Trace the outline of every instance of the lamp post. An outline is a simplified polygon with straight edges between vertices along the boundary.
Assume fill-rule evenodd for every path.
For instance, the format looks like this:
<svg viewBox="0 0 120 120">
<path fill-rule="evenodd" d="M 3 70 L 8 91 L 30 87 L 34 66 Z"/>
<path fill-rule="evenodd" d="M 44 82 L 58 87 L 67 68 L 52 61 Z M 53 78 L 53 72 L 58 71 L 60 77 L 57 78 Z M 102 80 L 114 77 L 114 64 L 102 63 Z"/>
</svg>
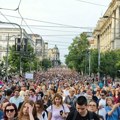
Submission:
<svg viewBox="0 0 120 120">
<path fill-rule="evenodd" d="M 8 58 L 9 46 L 9 35 L 8 33 L 7 45 L 7 49 L 6 62 L 6 77 L 8 80 Z"/>
<path fill-rule="evenodd" d="M 9 32 L 7 37 L 6 35 L 7 39 L 7 47 L 6 60 L 6 76 L 8 76 L 8 67 L 9 65 L 8 60 L 9 48 L 9 42 L 12 37 L 18 37 L 15 35 L 9 36 Z"/>
<path fill-rule="evenodd" d="M 6 22 L 0 21 L 1 24 L 5 24 L 14 25 L 18 26 L 20 30 L 20 36 L 21 46 L 22 44 L 22 29 L 20 25 L 15 23 L 10 22 Z M 21 54 L 20 56 L 20 66 L 19 71 L 21 75 Z M 9 39 L 9 38 L 8 37 L 8 39 Z M 8 47 L 8 46 L 7 45 L 7 47 Z M 8 48 L 7 49 L 8 51 Z"/>
<path fill-rule="evenodd" d="M 98 33 L 97 38 L 97 42 L 98 54 L 98 80 L 100 80 L 100 35 Z"/>
<path fill-rule="evenodd" d="M 89 52 L 89 78 L 91 75 L 91 55 L 90 48 L 88 52 Z"/>
</svg>

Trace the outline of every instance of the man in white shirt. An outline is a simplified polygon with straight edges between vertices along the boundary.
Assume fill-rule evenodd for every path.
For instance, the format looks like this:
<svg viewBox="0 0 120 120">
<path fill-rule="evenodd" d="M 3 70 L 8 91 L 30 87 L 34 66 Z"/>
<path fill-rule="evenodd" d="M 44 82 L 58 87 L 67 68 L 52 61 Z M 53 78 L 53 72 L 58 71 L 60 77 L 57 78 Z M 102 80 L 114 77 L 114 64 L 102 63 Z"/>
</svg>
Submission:
<svg viewBox="0 0 120 120">
<path fill-rule="evenodd" d="M 105 108 L 106 104 L 106 96 L 107 92 L 104 90 L 103 90 L 100 95 L 101 95 L 101 99 L 99 100 L 98 107 L 99 110 L 98 114 L 102 116 L 103 116 L 104 120 L 106 120 L 106 112 Z"/>
</svg>

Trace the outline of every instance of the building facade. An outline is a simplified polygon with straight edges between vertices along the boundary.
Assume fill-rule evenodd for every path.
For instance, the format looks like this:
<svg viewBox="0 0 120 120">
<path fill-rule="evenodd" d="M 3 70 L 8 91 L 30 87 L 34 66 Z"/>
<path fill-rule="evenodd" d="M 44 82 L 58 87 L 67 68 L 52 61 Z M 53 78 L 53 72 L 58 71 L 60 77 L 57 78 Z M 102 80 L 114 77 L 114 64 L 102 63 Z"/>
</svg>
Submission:
<svg viewBox="0 0 120 120">
<path fill-rule="evenodd" d="M 29 35 L 32 39 L 34 42 L 34 49 L 37 57 L 40 61 L 46 58 L 47 58 L 47 57 L 48 43 L 45 43 L 41 36 L 37 34 L 29 34 Z"/>
<path fill-rule="evenodd" d="M 59 65 L 60 59 L 60 55 L 58 47 L 55 44 L 55 47 L 51 49 L 48 49 L 48 43 L 44 41 L 40 35 L 36 34 L 29 34 L 24 30 L 26 29 L 22 29 L 22 43 L 25 44 L 24 40 L 26 39 L 27 38 L 30 45 L 34 48 L 34 52 L 35 52 L 37 57 L 40 61 L 44 59 L 48 59 L 52 61 L 52 65 L 55 66 Z M 18 40 L 20 45 L 21 43 L 20 39 L 21 37 L 21 33 L 19 28 L 0 28 L 0 60 L 3 60 L 3 56 L 7 56 L 9 53 L 9 47 L 13 45 L 18 45 Z M 24 37 L 25 39 L 23 39 Z"/>
<path fill-rule="evenodd" d="M 108 8 L 103 16 L 98 22 L 96 27 L 93 33 L 95 40 L 94 44 L 95 44 L 96 47 L 98 47 L 99 41 L 98 43 L 98 38 L 100 42 L 100 48 L 101 52 L 103 52 L 107 50 L 111 50 L 118 49 L 120 48 L 120 0 L 112 0 L 112 2 L 110 3 Z"/>
<path fill-rule="evenodd" d="M 54 67 L 59 65 L 60 63 L 60 55 L 58 47 L 57 48 L 56 44 L 54 48 L 48 49 L 48 59 L 52 62 L 52 66 L 54 66 Z"/>
<path fill-rule="evenodd" d="M 9 48 L 9 46 L 15 45 L 15 42 L 16 38 L 20 38 L 21 34 L 20 29 L 18 28 L 0 28 L 0 59 L 2 60 L 4 55 L 5 57 L 8 53 L 6 52 L 10 50 L 8 50 Z M 31 38 L 30 38 L 25 30 L 26 29 L 22 29 L 22 38 L 27 38 L 29 43 L 32 45 L 30 46 L 33 46 L 33 42 L 31 40 Z M 22 42 L 24 42 L 23 40 Z"/>
</svg>

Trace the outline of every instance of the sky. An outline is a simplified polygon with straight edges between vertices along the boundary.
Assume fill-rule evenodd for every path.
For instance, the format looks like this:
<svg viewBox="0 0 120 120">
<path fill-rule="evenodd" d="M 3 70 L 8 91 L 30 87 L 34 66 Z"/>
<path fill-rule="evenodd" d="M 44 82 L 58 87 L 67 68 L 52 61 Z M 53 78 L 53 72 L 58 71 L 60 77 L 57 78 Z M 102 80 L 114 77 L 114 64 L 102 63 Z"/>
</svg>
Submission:
<svg viewBox="0 0 120 120">
<path fill-rule="evenodd" d="M 96 25 L 98 20 L 103 16 L 109 5 L 112 0 L 0 0 L 0 21 L 7 22 L 14 22 L 20 25 L 30 34 L 37 34 L 41 35 L 44 41 L 49 43 L 48 44 L 49 48 L 53 48 L 56 44 L 60 52 L 60 59 L 62 63 L 66 62 L 64 56 L 68 54 L 68 48 L 73 41 L 74 38 L 83 32 L 92 32 L 94 29 Z M 19 5 L 19 9 L 15 10 L 17 9 Z"/>
</svg>

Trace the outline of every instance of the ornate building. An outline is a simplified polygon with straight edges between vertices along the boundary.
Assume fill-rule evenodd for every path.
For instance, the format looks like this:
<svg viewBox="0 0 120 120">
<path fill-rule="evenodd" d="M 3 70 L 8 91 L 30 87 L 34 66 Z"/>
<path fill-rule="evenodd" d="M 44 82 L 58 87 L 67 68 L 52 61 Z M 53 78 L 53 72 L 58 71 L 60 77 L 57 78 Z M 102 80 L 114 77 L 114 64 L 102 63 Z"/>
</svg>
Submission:
<svg viewBox="0 0 120 120">
<path fill-rule="evenodd" d="M 94 44 L 97 48 L 99 44 L 100 46 L 100 50 L 103 52 L 107 50 L 111 50 L 118 49 L 120 48 L 120 0 L 112 0 L 112 1 L 109 5 L 109 6 L 104 15 L 98 22 L 96 27 L 93 33 L 93 34 L 95 38 Z"/>
<path fill-rule="evenodd" d="M 52 60 L 52 65 L 54 66 L 58 66 L 60 63 L 60 55 L 58 47 L 55 45 L 55 47 L 50 49 L 48 49 L 48 58 L 51 62 Z"/>
</svg>

